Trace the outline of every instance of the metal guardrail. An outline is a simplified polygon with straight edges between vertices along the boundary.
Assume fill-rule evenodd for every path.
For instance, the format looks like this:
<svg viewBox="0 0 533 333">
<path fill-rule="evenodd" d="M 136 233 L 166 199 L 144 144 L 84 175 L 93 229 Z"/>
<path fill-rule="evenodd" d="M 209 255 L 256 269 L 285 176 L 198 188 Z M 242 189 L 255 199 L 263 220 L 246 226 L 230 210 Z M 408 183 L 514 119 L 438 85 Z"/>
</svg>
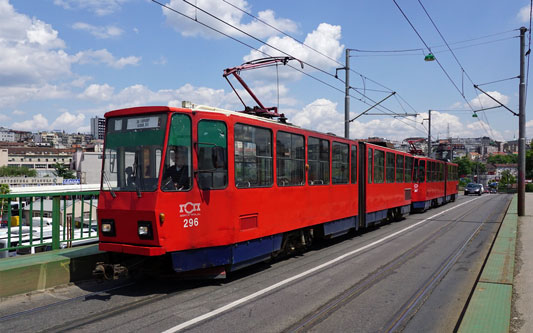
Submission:
<svg viewBox="0 0 533 333">
<path fill-rule="evenodd" d="M 50 249 L 54 250 L 84 243 L 94 242 L 98 240 L 98 232 L 96 212 L 96 207 L 99 191 L 90 190 L 88 191 L 74 191 L 62 192 L 6 194 L 0 195 L 0 207 L 6 208 L 0 216 L 1 220 L 0 231 L 0 259 L 17 254 L 34 253 Z"/>
</svg>

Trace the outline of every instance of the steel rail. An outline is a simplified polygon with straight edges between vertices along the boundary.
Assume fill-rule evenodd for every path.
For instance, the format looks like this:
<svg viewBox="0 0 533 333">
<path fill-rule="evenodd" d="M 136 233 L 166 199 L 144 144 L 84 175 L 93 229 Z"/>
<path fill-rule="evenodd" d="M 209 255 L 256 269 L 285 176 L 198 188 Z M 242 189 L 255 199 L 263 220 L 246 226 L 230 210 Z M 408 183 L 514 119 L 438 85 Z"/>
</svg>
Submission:
<svg viewBox="0 0 533 333">
<path fill-rule="evenodd" d="M 308 330 L 326 318 L 346 304 L 372 287 L 394 272 L 397 268 L 420 252 L 428 245 L 448 231 L 459 221 L 464 217 L 478 209 L 480 205 L 474 205 L 465 212 L 452 220 L 444 220 L 449 223 L 443 225 L 416 244 L 384 265 L 378 271 L 362 280 L 355 285 L 348 289 L 339 296 L 332 299 L 320 308 L 287 330 L 289 332 L 296 332 Z M 486 202 L 479 202 L 485 204 Z"/>
</svg>

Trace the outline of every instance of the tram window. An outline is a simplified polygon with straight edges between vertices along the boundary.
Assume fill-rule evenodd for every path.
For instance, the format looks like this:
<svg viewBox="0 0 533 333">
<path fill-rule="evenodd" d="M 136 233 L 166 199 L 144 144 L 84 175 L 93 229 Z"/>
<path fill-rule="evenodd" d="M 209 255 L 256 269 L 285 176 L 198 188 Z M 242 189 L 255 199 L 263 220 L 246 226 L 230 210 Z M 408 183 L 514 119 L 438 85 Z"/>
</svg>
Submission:
<svg viewBox="0 0 533 333">
<path fill-rule="evenodd" d="M 427 163 L 426 176 L 426 182 L 431 182 L 432 180 L 432 174 L 431 170 L 432 162 L 428 161 Z"/>
<path fill-rule="evenodd" d="M 305 184 L 305 153 L 304 138 L 303 136 L 279 131 L 281 132 L 277 132 L 276 147 L 277 182 L 278 186 L 303 185 Z"/>
<path fill-rule="evenodd" d="M 146 116 L 140 116 L 136 115 L 108 118 L 104 152 L 103 156 L 104 160 L 103 170 L 104 178 L 102 185 L 103 190 L 143 192 L 156 190 L 159 179 L 159 175 L 166 128 L 167 114 L 159 113 Z"/>
<path fill-rule="evenodd" d="M 367 169 L 368 177 L 368 182 L 369 184 L 372 183 L 373 179 L 373 152 L 371 148 L 368 148 L 368 165 Z"/>
<path fill-rule="evenodd" d="M 406 183 L 410 183 L 412 180 L 412 176 L 413 170 L 412 172 L 413 166 L 413 158 L 411 157 L 406 157 L 405 160 L 405 181 Z"/>
<path fill-rule="evenodd" d="M 357 146 L 353 145 L 352 144 L 351 151 L 351 183 L 353 184 L 357 183 L 357 161 L 358 163 L 357 156 Z"/>
<path fill-rule="evenodd" d="M 404 157 L 405 156 L 397 154 L 399 155 L 396 155 L 396 182 L 400 182 L 400 183 L 404 181 Z"/>
<path fill-rule="evenodd" d="M 333 142 L 332 149 L 332 184 L 347 184 L 349 181 L 349 157 L 348 153 L 349 149 L 349 145 L 347 144 L 337 142 Z"/>
<path fill-rule="evenodd" d="M 419 160 L 418 173 L 417 182 L 422 183 L 425 181 L 426 168 L 425 161 L 426 160 Z M 429 163 L 428 164 L 429 166 Z"/>
<path fill-rule="evenodd" d="M 318 185 L 329 184 L 330 180 L 329 150 L 329 141 L 312 137 L 309 137 L 308 142 L 308 153 L 309 175 L 309 185 Z"/>
<path fill-rule="evenodd" d="M 183 114 L 174 114 L 172 118 L 170 126 L 167 149 L 165 157 L 164 171 L 161 184 L 162 191 L 188 191 L 192 186 L 192 171 L 191 128 L 191 122 L 189 117 Z"/>
<path fill-rule="evenodd" d="M 385 156 L 384 151 L 378 150 L 379 149 L 374 149 L 374 183 L 384 183 Z"/>
<path fill-rule="evenodd" d="M 261 187 L 273 185 L 273 170 L 272 165 L 273 161 L 272 152 L 272 134 L 269 129 L 241 124 L 236 124 L 234 129 L 235 143 L 235 180 L 237 188 Z"/>
<path fill-rule="evenodd" d="M 393 183 L 395 180 L 395 155 L 394 153 L 386 152 L 386 182 L 389 183 Z"/>
<path fill-rule="evenodd" d="M 227 128 L 225 123 L 221 121 L 201 120 L 198 124 L 198 183 L 201 189 L 222 189 L 226 187 L 228 182 L 227 157 Z"/>
</svg>

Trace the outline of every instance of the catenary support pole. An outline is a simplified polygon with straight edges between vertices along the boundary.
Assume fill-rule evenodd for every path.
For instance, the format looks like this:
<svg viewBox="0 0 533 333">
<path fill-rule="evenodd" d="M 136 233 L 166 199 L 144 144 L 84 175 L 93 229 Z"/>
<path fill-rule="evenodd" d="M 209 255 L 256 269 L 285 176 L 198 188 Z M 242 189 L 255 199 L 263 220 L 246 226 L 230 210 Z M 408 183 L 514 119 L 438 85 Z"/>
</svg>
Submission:
<svg viewBox="0 0 533 333">
<path fill-rule="evenodd" d="M 519 95 L 519 130 L 518 153 L 518 206 L 517 208 L 518 216 L 525 216 L 525 169 L 526 165 L 525 156 L 525 125 L 526 121 L 525 108 L 526 103 L 525 86 L 525 34 L 527 30 L 525 27 L 520 27 L 520 72 Z"/>
<path fill-rule="evenodd" d="M 346 52 L 345 69 L 345 124 L 345 138 L 349 139 L 349 131 L 350 121 L 349 123 L 350 117 L 350 92 L 349 75 L 350 71 L 349 56 L 350 49 L 347 48 L 345 51 Z"/>
</svg>

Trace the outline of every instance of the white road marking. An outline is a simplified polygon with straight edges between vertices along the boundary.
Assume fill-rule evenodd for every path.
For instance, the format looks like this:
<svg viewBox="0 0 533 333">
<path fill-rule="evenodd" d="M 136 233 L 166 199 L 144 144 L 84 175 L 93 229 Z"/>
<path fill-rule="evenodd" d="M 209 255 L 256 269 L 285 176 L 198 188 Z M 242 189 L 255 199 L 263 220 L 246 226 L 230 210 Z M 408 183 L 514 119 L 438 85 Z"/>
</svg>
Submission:
<svg viewBox="0 0 533 333">
<path fill-rule="evenodd" d="M 367 249 L 405 232 L 415 227 L 449 211 L 481 198 L 479 197 L 452 207 L 434 215 L 396 232 L 364 246 L 344 254 L 338 257 L 313 268 L 279 282 L 266 288 L 230 303 L 222 307 L 182 323 L 163 332 L 164 333 L 171 333 L 179 331 L 234 308 L 240 305 L 294 281 L 331 265 L 340 261 L 348 257 L 363 251 Z"/>
</svg>

